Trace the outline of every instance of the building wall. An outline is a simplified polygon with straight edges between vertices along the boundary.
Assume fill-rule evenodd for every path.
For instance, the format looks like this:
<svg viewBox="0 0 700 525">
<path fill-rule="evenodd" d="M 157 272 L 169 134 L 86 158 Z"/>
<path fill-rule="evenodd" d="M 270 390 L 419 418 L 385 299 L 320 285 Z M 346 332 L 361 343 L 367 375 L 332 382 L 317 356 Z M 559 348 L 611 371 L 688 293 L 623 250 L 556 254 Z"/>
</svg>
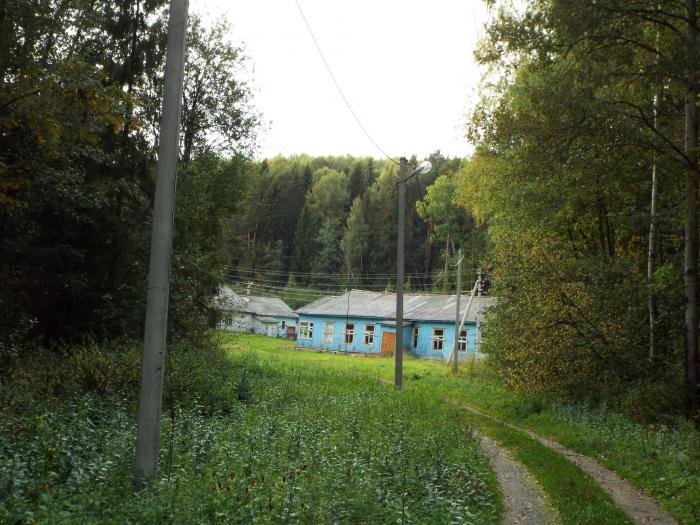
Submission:
<svg viewBox="0 0 700 525">
<path fill-rule="evenodd" d="M 286 336 L 286 326 L 294 326 L 296 329 L 297 323 L 297 319 L 292 317 L 276 317 L 277 321 L 276 329 L 277 329 L 276 333 L 276 337 L 280 337 L 285 338 Z"/>
<path fill-rule="evenodd" d="M 380 353 L 382 336 L 383 332 L 395 332 L 395 325 L 383 325 L 377 320 L 358 318 L 344 318 L 300 315 L 297 325 L 297 347 L 311 348 L 358 353 Z M 438 322 L 415 322 L 411 325 L 404 327 L 403 344 L 405 349 L 409 349 L 416 356 L 433 359 L 445 360 L 449 358 L 454 342 L 454 336 L 455 330 L 454 323 Z M 476 343 L 476 327 L 474 323 L 464 323 L 463 330 L 467 329 L 467 351 L 459 351 L 459 359 L 465 359 L 474 355 Z M 433 350 L 434 329 L 443 329 L 443 337 L 442 350 Z M 312 338 L 302 337 L 301 328 L 303 320 L 313 322 Z M 354 324 L 355 332 L 352 343 L 345 343 L 345 322 Z M 364 335 L 367 325 L 374 325 L 374 340 L 372 345 L 365 344 Z M 333 338 L 324 338 L 324 323 L 330 323 L 333 327 Z M 413 345 L 413 330 L 416 326 L 418 330 L 418 337 L 417 346 Z"/>
<path fill-rule="evenodd" d="M 382 327 L 377 320 L 358 318 L 344 318 L 300 315 L 297 324 L 297 347 L 312 348 L 359 353 L 380 353 L 382 330 L 390 327 Z M 354 334 L 352 343 L 345 343 L 345 322 L 354 324 Z M 302 337 L 302 323 L 306 321 L 313 322 L 312 338 Z M 374 325 L 374 335 L 372 344 L 365 344 L 365 334 L 368 325 Z M 324 323 L 330 323 L 333 327 L 333 334 L 331 338 L 324 337 Z"/>
<path fill-rule="evenodd" d="M 248 313 L 236 312 L 229 312 L 223 312 L 222 319 L 219 324 L 219 328 L 223 330 L 235 332 L 251 332 L 253 329 L 253 315 Z"/>
<path fill-rule="evenodd" d="M 297 326 L 297 319 L 293 317 L 274 317 L 277 323 L 269 323 L 263 322 L 256 316 L 250 313 L 236 312 L 225 312 L 223 318 L 219 325 L 220 329 L 233 332 L 254 333 L 261 335 L 276 337 L 286 337 L 286 326 Z M 284 329 L 282 324 L 284 321 Z"/>
<path fill-rule="evenodd" d="M 418 336 L 417 347 L 413 343 L 413 335 L 412 331 L 409 339 L 412 353 L 418 356 L 435 359 L 448 359 L 452 350 L 454 342 L 455 328 L 454 323 L 436 322 L 428 322 L 417 322 L 413 326 L 418 328 Z M 467 350 L 459 352 L 459 358 L 464 359 L 468 357 L 474 356 L 476 347 L 476 324 L 464 322 L 462 330 L 467 330 Z M 444 336 L 442 350 L 433 350 L 434 329 L 442 329 Z"/>
</svg>

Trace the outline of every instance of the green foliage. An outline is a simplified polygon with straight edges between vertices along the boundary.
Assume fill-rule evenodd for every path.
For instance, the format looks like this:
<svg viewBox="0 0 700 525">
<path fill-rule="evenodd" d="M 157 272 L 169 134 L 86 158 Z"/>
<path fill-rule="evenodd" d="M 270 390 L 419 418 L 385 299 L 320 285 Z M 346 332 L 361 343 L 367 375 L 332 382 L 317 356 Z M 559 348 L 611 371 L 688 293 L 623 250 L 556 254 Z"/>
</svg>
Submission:
<svg viewBox="0 0 700 525">
<path fill-rule="evenodd" d="M 406 391 L 419 390 L 434 399 L 445 399 L 475 407 L 482 411 L 554 439 L 576 451 L 593 457 L 657 499 L 680 521 L 694 524 L 700 515 L 700 502 L 697 497 L 698 457 L 700 434 L 692 422 L 682 417 L 635 421 L 629 416 L 629 406 L 619 406 L 617 412 L 609 406 L 563 403 L 554 396 L 527 392 L 515 392 L 504 384 L 501 373 L 488 359 L 473 360 L 461 367 L 457 375 L 452 374 L 449 366 L 421 359 L 408 358 L 404 362 L 404 382 Z M 560 514 L 575 523 L 598 521 L 607 517 L 614 521 L 620 519 L 620 514 L 580 470 L 562 462 L 563 458 L 539 445 L 521 432 L 510 430 L 485 418 L 464 415 L 471 424 L 493 435 L 514 451 L 546 488 L 559 507 Z M 287 351 L 289 358 L 309 368 L 331 369 L 392 383 L 394 375 L 393 359 L 358 359 L 323 353 Z M 277 340 L 256 336 L 245 336 L 259 355 L 277 356 L 284 351 Z M 562 474 L 565 470 L 569 479 L 562 485 Z"/>
<path fill-rule="evenodd" d="M 364 198 L 359 196 L 354 199 L 347 221 L 347 228 L 341 241 L 341 248 L 344 258 L 346 272 L 349 273 L 355 272 L 362 273 L 369 255 L 370 244 L 369 243 L 370 228 L 367 219 L 367 209 L 365 203 Z"/>
<path fill-rule="evenodd" d="M 215 348 L 180 348 L 173 353 L 163 418 L 161 476 L 138 495 L 132 492 L 133 441 L 135 437 L 132 393 L 67 395 L 57 400 L 40 396 L 26 402 L 23 416 L 9 418 L 5 403 L 0 404 L 0 521 L 132 523 L 192 522 L 192 517 L 212 522 L 299 523 L 321 522 L 420 523 L 458 520 L 479 523 L 497 523 L 499 509 L 494 496 L 495 482 L 474 438 L 458 417 L 456 409 L 429 395 L 394 391 L 370 379 L 357 377 L 345 371 L 306 366 L 296 355 L 280 351 L 278 340 L 223 335 L 229 356 Z M 1 395 L 20 398 L 25 385 L 12 379 Z M 256 355 L 250 345 L 275 348 Z M 89 351 L 92 358 L 104 350 L 94 347 Z M 394 439 L 401 431 L 404 440 Z"/>
<path fill-rule="evenodd" d="M 4 44 L 0 53 L 3 88 L 0 97 L 0 249 L 4 255 L 0 271 L 0 354 L 16 353 L 24 340 L 40 339 L 45 343 L 79 341 L 87 334 L 106 339 L 122 335 L 138 337 L 142 331 L 156 151 L 165 55 L 165 2 L 98 2 L 88 6 L 74 0 L 63 2 L 16 2 L 0 9 L 0 31 Z M 171 318 L 180 335 L 202 332 L 209 320 L 208 303 L 217 286 L 210 274 L 223 266 L 229 234 L 226 223 L 245 187 L 247 153 L 258 118 L 249 106 L 250 90 L 239 78 L 243 55 L 225 39 L 225 23 L 207 29 L 196 17 L 191 17 L 183 116 L 183 159 L 178 198 Z M 232 155 L 225 161 L 210 152 Z"/>
<path fill-rule="evenodd" d="M 466 422 L 474 426 L 506 448 L 534 475 L 541 487 L 545 490 L 557 512 L 558 519 L 561 523 L 575 525 L 584 525 L 592 523 L 626 525 L 632 523 L 628 517 L 596 483 L 567 458 L 543 445 L 520 431 L 512 429 L 483 417 L 468 413 L 463 415 Z"/>
<path fill-rule="evenodd" d="M 253 280 L 270 281 L 261 284 L 278 288 L 273 281 L 285 280 L 290 273 L 295 273 L 299 283 L 322 289 L 339 281 L 348 286 L 383 286 L 386 275 L 395 273 L 398 169 L 395 163 L 364 158 L 340 157 L 310 157 L 302 156 L 288 158 L 278 157 L 260 163 L 260 173 L 243 207 L 243 212 L 237 228 L 238 241 L 232 251 L 234 281 Z M 444 262 L 454 246 L 461 246 L 475 268 L 483 252 L 483 233 L 465 210 L 452 205 L 452 201 L 444 201 L 429 214 L 421 213 L 427 206 L 418 202 L 431 192 L 436 178 L 453 180 L 462 161 L 443 157 L 438 150 L 429 157 L 434 170 L 419 180 L 414 177 L 407 189 L 405 272 L 418 275 L 410 284 L 417 290 L 431 290 L 434 275 L 444 271 Z M 277 242 L 282 242 L 283 252 L 280 264 L 264 257 Z M 341 277 L 314 276 L 304 275 L 318 272 L 336 274 Z M 237 265 L 249 270 L 235 275 Z M 268 293 L 280 295 L 281 291 L 268 289 Z M 443 279 L 446 288 L 454 281 Z M 432 255 L 443 251 L 443 259 Z M 436 225 L 441 232 L 437 236 L 433 230 Z"/>
<path fill-rule="evenodd" d="M 654 7 L 654 17 L 645 17 L 647 3 L 603 1 L 595 4 L 556 1 L 526 3 L 521 11 L 503 6 L 494 11 L 477 58 L 489 69 L 481 101 L 472 114 L 468 135 L 477 147 L 473 158 L 464 163 L 458 178 L 457 201 L 488 228 L 490 274 L 499 303 L 490 314 L 484 348 L 494 357 L 511 385 L 522 390 L 554 392 L 572 399 L 603 399 L 628 406 L 642 416 L 681 410 L 683 221 L 682 206 L 683 140 L 683 69 L 683 19 L 675 16 L 678 4 L 662 2 Z M 661 233 L 655 244 L 657 274 L 647 279 L 650 186 L 653 168 L 661 181 L 656 223 Z M 649 295 L 655 299 L 654 356 L 650 361 Z M 664 395 L 644 395 L 664 390 Z"/>
</svg>

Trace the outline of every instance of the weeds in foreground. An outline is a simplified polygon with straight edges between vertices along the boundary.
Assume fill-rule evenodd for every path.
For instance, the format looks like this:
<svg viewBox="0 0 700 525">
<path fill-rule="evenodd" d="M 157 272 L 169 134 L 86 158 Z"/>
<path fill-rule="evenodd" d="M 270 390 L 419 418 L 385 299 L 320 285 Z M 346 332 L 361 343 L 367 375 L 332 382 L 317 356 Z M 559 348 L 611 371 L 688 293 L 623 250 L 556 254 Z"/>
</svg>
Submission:
<svg viewBox="0 0 700 525">
<path fill-rule="evenodd" d="M 306 366 L 247 351 L 228 356 L 214 349 L 173 352 L 172 371 L 163 417 L 161 476 L 136 495 L 132 491 L 135 404 L 133 393 L 117 389 L 51 398 L 44 389 L 30 389 L 28 381 L 7 380 L 0 411 L 0 522 L 52 523 L 358 523 L 495 523 L 500 510 L 493 477 L 456 410 L 425 394 L 394 391 L 342 371 Z M 6 417 L 6 406 L 21 408 L 21 417 Z"/>
</svg>

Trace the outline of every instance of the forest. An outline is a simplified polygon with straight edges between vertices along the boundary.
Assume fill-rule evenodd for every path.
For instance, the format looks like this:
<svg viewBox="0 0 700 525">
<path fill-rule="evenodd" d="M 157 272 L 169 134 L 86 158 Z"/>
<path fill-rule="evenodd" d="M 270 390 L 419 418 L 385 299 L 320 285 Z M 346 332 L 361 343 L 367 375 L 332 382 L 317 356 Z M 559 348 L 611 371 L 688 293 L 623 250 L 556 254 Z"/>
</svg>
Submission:
<svg viewBox="0 0 700 525">
<path fill-rule="evenodd" d="M 227 281 L 236 288 L 260 295 L 282 296 L 291 306 L 300 306 L 327 293 L 342 293 L 345 289 L 393 290 L 395 286 L 397 213 L 398 185 L 398 165 L 387 160 L 345 157 L 333 158 L 300 156 L 292 158 L 277 157 L 256 164 L 257 173 L 251 182 L 248 196 L 242 201 L 239 214 L 232 219 L 231 264 L 226 274 Z M 455 288 L 456 249 L 461 248 L 465 257 L 464 272 L 473 278 L 485 252 L 484 226 L 476 224 L 466 209 L 453 205 L 462 160 L 445 158 L 438 150 L 428 158 L 434 168 L 426 176 L 413 178 L 407 189 L 405 264 L 407 290 L 448 293 Z"/>
<path fill-rule="evenodd" d="M 642 0 L 628 4 L 574 5 L 567 2 L 535 2 L 521 12 L 495 3 L 476 57 L 485 70 L 480 97 L 467 123 L 466 138 L 476 148 L 470 158 L 447 158 L 437 151 L 428 156 L 434 170 L 411 180 L 407 189 L 406 290 L 448 293 L 454 291 L 456 251 L 463 250 L 465 286 L 471 288 L 478 268 L 484 269 L 499 301 L 486 327 L 488 352 L 512 387 L 595 401 L 610 400 L 656 413 L 694 412 L 697 406 L 696 159 L 695 72 L 693 19 L 674 2 L 650 7 Z M 90 338 L 140 338 L 154 182 L 167 9 L 164 2 L 99 4 L 89 12 L 70 2 L 35 4 L 23 1 L 2 16 L 3 84 L 0 118 L 0 240 L 4 262 L 0 267 L 0 355 L 12 357 L 35 342 L 48 346 Z M 195 15 L 190 18 L 183 104 L 171 301 L 171 333 L 174 338 L 204 335 L 216 316 L 211 300 L 221 282 L 261 295 L 281 296 L 296 308 L 320 296 L 349 289 L 392 290 L 396 271 L 397 164 L 386 159 L 296 156 L 255 160 L 254 151 L 261 120 L 249 85 L 241 79 L 249 58 L 229 39 L 226 21 L 205 24 Z"/>
<path fill-rule="evenodd" d="M 0 523 L 319 522 L 500 523 L 504 492 L 478 435 L 487 436 L 531 472 L 551 500 L 557 523 L 631 523 L 609 493 L 542 441 L 555 440 L 620 475 L 683 523 L 700 523 L 700 388 L 698 384 L 698 108 L 700 88 L 700 32 L 696 0 L 571 0 L 485 1 L 490 13 L 474 58 L 483 70 L 478 99 L 463 123 L 472 154 L 460 159 L 435 151 L 424 160 L 406 151 L 410 166 L 429 160 L 433 170 L 408 181 L 406 205 L 405 292 L 455 294 L 458 253 L 462 253 L 462 294 L 469 290 L 482 269 L 496 303 L 484 318 L 481 355 L 455 372 L 440 364 L 407 358 L 405 391 L 385 388 L 394 368 L 390 360 L 304 353 L 288 341 L 219 332 L 215 295 L 224 284 L 240 293 L 283 298 L 292 308 L 351 289 L 394 291 L 397 268 L 398 166 L 396 160 L 377 156 L 258 156 L 258 138 L 265 130 L 264 109 L 255 107 L 250 58 L 226 21 L 189 14 L 182 102 L 162 415 L 160 474 L 138 494 L 133 491 L 133 452 L 164 77 L 168 12 L 166 0 L 0 0 L 0 497 Z M 387 433 L 406 435 L 406 443 L 390 439 Z M 449 451 L 439 446 L 449 433 Z"/>
</svg>

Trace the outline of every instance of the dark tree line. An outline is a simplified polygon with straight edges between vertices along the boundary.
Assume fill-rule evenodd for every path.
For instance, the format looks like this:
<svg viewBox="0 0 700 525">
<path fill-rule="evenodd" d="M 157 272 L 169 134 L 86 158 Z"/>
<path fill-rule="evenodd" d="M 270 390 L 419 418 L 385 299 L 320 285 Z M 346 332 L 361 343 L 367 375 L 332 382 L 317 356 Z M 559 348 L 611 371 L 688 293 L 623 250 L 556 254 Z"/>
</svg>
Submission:
<svg viewBox="0 0 700 525">
<path fill-rule="evenodd" d="M 37 337 L 49 342 L 77 340 L 87 334 L 99 337 L 120 335 L 139 336 L 142 328 L 149 238 L 163 72 L 167 13 L 162 0 L 144 1 L 19 0 L 0 2 L 0 301 L 0 351 L 12 352 L 22 340 Z M 227 217 L 234 213 L 251 166 L 245 158 L 253 140 L 258 117 L 250 106 L 250 89 L 235 75 L 244 58 L 240 50 L 225 40 L 226 24 L 205 27 L 195 16 L 190 18 L 183 107 L 181 171 L 179 176 L 172 300 L 173 326 L 193 330 L 204 325 L 209 301 L 218 281 L 211 273 L 226 262 Z"/>
<path fill-rule="evenodd" d="M 271 288 L 284 286 L 283 281 L 291 279 L 294 285 L 322 289 L 331 283 L 349 286 L 393 286 L 392 274 L 396 272 L 397 193 L 398 167 L 390 161 L 367 158 L 301 156 L 266 160 L 259 165 L 259 171 L 239 216 L 234 221 L 237 234 L 230 275 L 238 283 L 257 278 L 263 284 L 266 280 Z M 429 157 L 434 169 L 428 174 L 410 182 L 407 192 L 406 240 L 406 269 L 409 287 L 428 290 L 452 290 L 455 247 L 460 247 L 469 253 L 469 263 L 476 266 L 483 251 L 483 233 L 465 210 L 454 206 L 456 174 L 461 163 L 460 159 L 447 159 L 438 152 Z M 238 271 L 239 266 L 250 270 Z"/>
</svg>

